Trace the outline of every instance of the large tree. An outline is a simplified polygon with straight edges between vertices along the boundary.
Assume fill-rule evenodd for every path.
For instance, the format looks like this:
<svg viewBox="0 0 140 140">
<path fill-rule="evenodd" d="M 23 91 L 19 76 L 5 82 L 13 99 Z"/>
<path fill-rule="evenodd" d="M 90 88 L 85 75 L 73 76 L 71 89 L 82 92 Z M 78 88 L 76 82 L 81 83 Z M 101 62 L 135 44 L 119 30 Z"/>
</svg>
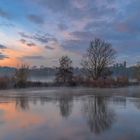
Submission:
<svg viewBox="0 0 140 140">
<path fill-rule="evenodd" d="M 83 57 L 82 64 L 83 67 L 85 72 L 86 72 L 87 76 L 93 79 L 94 80 L 96 80 L 101 77 L 107 76 L 110 72 L 108 68 L 114 61 L 116 52 L 115 51 L 112 47 L 113 46 L 109 43 L 102 40 L 98 38 L 94 39 L 96 40 L 91 41 L 89 48 L 88 47 L 87 52 L 85 56 Z"/>
<path fill-rule="evenodd" d="M 67 84 L 68 84 L 72 82 L 73 74 L 72 60 L 67 56 L 62 56 L 59 60 L 59 68 L 58 66 L 56 76 L 56 80 L 58 83 Z"/>
</svg>

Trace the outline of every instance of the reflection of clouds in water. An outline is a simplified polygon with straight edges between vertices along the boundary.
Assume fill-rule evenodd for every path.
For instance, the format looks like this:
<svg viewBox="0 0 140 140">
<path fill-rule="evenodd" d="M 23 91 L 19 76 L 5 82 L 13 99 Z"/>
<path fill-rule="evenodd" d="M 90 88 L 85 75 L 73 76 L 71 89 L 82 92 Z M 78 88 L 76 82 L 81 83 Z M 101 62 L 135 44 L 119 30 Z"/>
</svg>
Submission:
<svg viewBox="0 0 140 140">
<path fill-rule="evenodd" d="M 5 97 L 1 97 L 0 109 L 0 121 L 1 122 L 4 122 L 2 126 L 0 123 L 0 140 L 6 140 L 10 138 L 24 140 L 36 140 L 40 139 L 63 140 L 63 139 L 70 140 L 87 140 L 98 139 L 102 140 L 107 139 L 116 139 L 125 138 L 130 139 L 126 135 L 130 132 L 135 135 L 139 137 L 139 133 L 131 131 L 137 129 L 139 132 L 140 128 L 136 124 L 140 123 L 139 119 L 140 113 L 138 109 L 136 109 L 135 102 L 139 102 L 139 100 L 126 100 L 126 98 L 116 97 L 110 98 L 99 96 L 74 96 L 74 92 L 70 92 L 65 89 L 62 93 L 58 94 L 53 94 L 51 91 L 49 95 L 45 92 L 39 95 L 37 91 L 35 94 L 30 93 L 29 97 L 28 92 L 22 94 L 13 94 L 16 96 L 11 96 L 8 98 L 5 94 Z M 127 131 L 125 135 L 123 130 Z M 133 116 L 135 119 L 131 120 Z M 129 137 L 132 138 L 132 136 Z"/>
<path fill-rule="evenodd" d="M 1 103 L 0 106 L 0 110 L 4 110 L 2 111 L 4 112 L 1 118 L 1 120 L 3 120 L 8 126 L 8 128 L 11 132 L 12 128 L 14 131 L 14 129 L 23 128 L 28 128 L 30 126 L 36 125 L 40 123 L 42 121 L 43 121 L 42 117 L 38 115 L 36 115 L 30 112 L 18 111 L 17 110 L 15 107 L 15 103 L 11 102 L 12 103 Z"/>
<path fill-rule="evenodd" d="M 57 111 L 55 106 L 52 106 L 52 104 L 49 99 L 46 98 L 42 100 L 43 97 L 39 98 L 28 98 L 28 96 L 23 97 L 22 95 L 21 97 L 11 98 L 7 99 L 10 100 L 2 103 L 0 103 L 0 109 L 3 112 L 0 118 L 1 121 L 4 122 L 4 129 L 1 124 L 0 126 L 0 130 L 2 129 L 4 131 L 0 131 L 0 135 L 0 139 L 6 140 L 10 138 L 23 140 L 27 139 L 28 140 L 37 140 L 42 137 L 43 138 L 45 138 L 46 132 L 48 135 L 50 130 L 52 134 L 54 132 L 50 129 L 54 129 L 55 127 L 56 126 L 60 124 L 60 117 L 58 117 L 58 111 Z M 41 129 L 44 125 L 47 130 L 48 130 L 47 133 L 45 128 L 45 130 L 41 131 Z M 42 103 L 43 101 L 43 105 L 42 107 Z M 24 100 L 27 99 L 26 101 Z M 45 101 L 45 105 L 44 103 Z M 24 136 L 23 134 L 24 132 Z"/>
</svg>

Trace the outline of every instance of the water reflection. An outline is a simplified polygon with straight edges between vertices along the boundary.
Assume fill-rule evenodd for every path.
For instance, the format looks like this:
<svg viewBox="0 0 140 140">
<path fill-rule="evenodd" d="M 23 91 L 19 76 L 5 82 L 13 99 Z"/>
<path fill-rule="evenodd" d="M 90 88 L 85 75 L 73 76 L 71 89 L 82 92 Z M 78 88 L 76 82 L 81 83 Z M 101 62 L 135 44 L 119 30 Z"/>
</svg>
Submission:
<svg viewBox="0 0 140 140">
<path fill-rule="evenodd" d="M 14 99 L 15 101 L 15 108 L 18 112 L 19 110 L 22 111 L 26 111 L 30 109 L 29 101 L 30 102 L 31 102 L 35 105 L 37 105 L 38 102 L 40 102 L 42 107 L 43 106 L 46 104 L 48 103 L 46 102 L 53 102 L 51 103 L 56 104 L 58 101 L 58 104 L 61 116 L 65 118 L 68 118 L 71 113 L 72 113 L 73 101 L 73 96 L 65 94 L 62 94 L 60 95 L 55 98 L 53 97 L 54 98 L 42 97 L 44 96 L 36 97 L 32 97 L 32 98 L 28 96 L 25 95 L 19 96 Z"/>
<path fill-rule="evenodd" d="M 21 97 L 17 97 L 15 101 L 15 106 L 17 110 L 23 110 L 21 111 L 28 110 L 29 109 L 29 105 L 28 98 L 27 96 L 19 96 Z"/>
<path fill-rule="evenodd" d="M 126 97 L 114 97 L 111 99 L 113 102 L 113 104 L 121 106 L 126 107 L 126 100 L 127 102 Z"/>
<path fill-rule="evenodd" d="M 35 96 L 31 97 L 27 95 L 21 95 L 23 96 L 18 96 L 13 98 L 12 96 L 12 98 L 8 98 L 10 101 L 14 101 L 15 103 L 15 108 L 17 111 L 21 110 L 22 111 L 26 111 L 30 109 L 30 104 L 29 103 L 33 104 L 35 107 L 39 101 L 42 107 L 43 106 L 49 102 L 53 102 L 54 104 L 59 100 L 56 98 L 50 98 L 43 96 L 38 96 L 40 97 L 36 96 L 38 97 Z"/>
<path fill-rule="evenodd" d="M 104 131 L 110 128 L 115 119 L 115 113 L 108 107 L 107 103 L 107 99 L 103 97 L 100 97 L 97 96 L 93 97 L 89 97 L 85 102 L 84 100 L 83 112 L 85 117 L 86 117 L 88 125 L 92 133 L 93 131 L 95 134 L 99 134 Z"/>
<path fill-rule="evenodd" d="M 63 117 L 68 118 L 66 117 L 70 117 L 68 116 L 72 113 L 73 101 L 73 96 L 65 94 L 61 94 L 63 95 L 60 95 L 58 99 L 59 103 L 60 112 L 62 116 Z"/>
<path fill-rule="evenodd" d="M 135 99 L 131 99 L 131 102 L 133 102 L 137 109 L 140 110 L 140 98 L 136 98 L 138 99 L 133 100 Z"/>
<path fill-rule="evenodd" d="M 9 140 L 9 137 L 11 137 L 15 140 L 15 139 L 26 140 L 37 140 L 41 139 L 44 140 L 48 139 L 53 140 L 63 140 L 61 139 L 70 140 L 100 140 L 110 139 L 116 140 L 123 139 L 132 140 L 130 139 L 139 140 L 140 134 L 139 136 L 140 129 L 139 125 L 140 121 L 140 110 L 138 109 L 140 104 L 140 99 L 121 97 L 115 97 L 93 96 L 89 95 L 79 96 L 75 95 L 68 93 L 70 94 L 51 94 L 43 96 L 33 95 L 35 96 L 29 96 L 26 94 L 19 94 L 15 96 L 5 97 L 4 96 L 0 98 L 0 123 L 0 140 Z"/>
</svg>

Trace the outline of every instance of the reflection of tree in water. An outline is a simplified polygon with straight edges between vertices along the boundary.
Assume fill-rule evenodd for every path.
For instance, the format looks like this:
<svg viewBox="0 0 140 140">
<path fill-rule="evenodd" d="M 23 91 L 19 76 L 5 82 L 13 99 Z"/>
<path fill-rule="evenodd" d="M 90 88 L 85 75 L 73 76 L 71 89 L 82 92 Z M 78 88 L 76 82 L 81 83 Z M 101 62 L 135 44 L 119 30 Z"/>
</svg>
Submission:
<svg viewBox="0 0 140 140">
<path fill-rule="evenodd" d="M 73 105 L 73 97 L 70 95 L 61 95 L 59 98 L 59 102 L 60 112 L 62 116 L 62 117 L 66 117 L 66 118 L 71 114 Z"/>
<path fill-rule="evenodd" d="M 85 100 L 83 111 L 85 116 L 86 116 L 90 130 L 96 134 L 98 134 L 110 128 L 114 120 L 115 115 L 112 110 L 109 109 L 107 105 L 106 99 L 102 97 L 90 97 L 86 102 Z"/>
<path fill-rule="evenodd" d="M 42 106 L 49 102 L 54 103 L 52 104 L 56 104 L 57 101 L 58 100 L 53 97 L 40 96 L 38 99 L 39 99 Z"/>
<path fill-rule="evenodd" d="M 16 97 L 16 109 L 21 110 L 28 110 L 29 109 L 29 105 L 28 98 L 27 96 L 19 96 L 21 97 Z"/>
<path fill-rule="evenodd" d="M 114 97 L 112 98 L 113 104 L 123 106 L 121 107 L 126 107 L 126 97 Z"/>
<path fill-rule="evenodd" d="M 42 106 L 46 104 L 44 103 L 46 103 L 50 100 L 46 97 L 42 96 L 38 99 L 40 99 L 40 102 Z"/>
<path fill-rule="evenodd" d="M 132 100 L 128 100 L 132 102 L 133 102 L 137 109 L 140 109 L 140 99 L 138 98 L 136 98 Z"/>
<path fill-rule="evenodd" d="M 53 100 L 50 98 L 43 96 L 36 96 L 30 97 L 23 95 L 25 96 L 22 96 L 16 97 L 16 109 L 19 110 L 28 110 L 29 108 L 29 102 L 35 105 L 40 101 L 40 102 L 42 106 L 46 104 L 44 103 L 50 102 L 54 102 L 52 101 L 56 102 L 57 101 Z"/>
</svg>

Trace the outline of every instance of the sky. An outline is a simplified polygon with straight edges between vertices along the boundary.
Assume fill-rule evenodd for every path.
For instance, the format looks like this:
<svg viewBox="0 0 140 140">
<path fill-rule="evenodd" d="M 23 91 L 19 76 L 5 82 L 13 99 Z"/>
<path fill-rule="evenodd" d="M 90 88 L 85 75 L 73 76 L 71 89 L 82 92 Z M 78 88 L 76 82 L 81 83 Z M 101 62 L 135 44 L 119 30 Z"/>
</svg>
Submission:
<svg viewBox="0 0 140 140">
<path fill-rule="evenodd" d="M 21 64 L 26 63 L 32 66 L 38 66 L 45 65 L 43 66 L 53 67 L 58 65 L 58 59 L 64 55 L 68 55 L 73 61 L 73 66 L 79 66 L 83 55 L 86 51 L 89 46 L 91 40 L 93 40 L 96 38 L 100 38 L 112 44 L 117 53 L 116 61 L 121 62 L 126 61 L 128 65 L 132 65 L 140 61 L 140 0 L 0 0 L 0 66 L 17 66 Z"/>
</svg>

